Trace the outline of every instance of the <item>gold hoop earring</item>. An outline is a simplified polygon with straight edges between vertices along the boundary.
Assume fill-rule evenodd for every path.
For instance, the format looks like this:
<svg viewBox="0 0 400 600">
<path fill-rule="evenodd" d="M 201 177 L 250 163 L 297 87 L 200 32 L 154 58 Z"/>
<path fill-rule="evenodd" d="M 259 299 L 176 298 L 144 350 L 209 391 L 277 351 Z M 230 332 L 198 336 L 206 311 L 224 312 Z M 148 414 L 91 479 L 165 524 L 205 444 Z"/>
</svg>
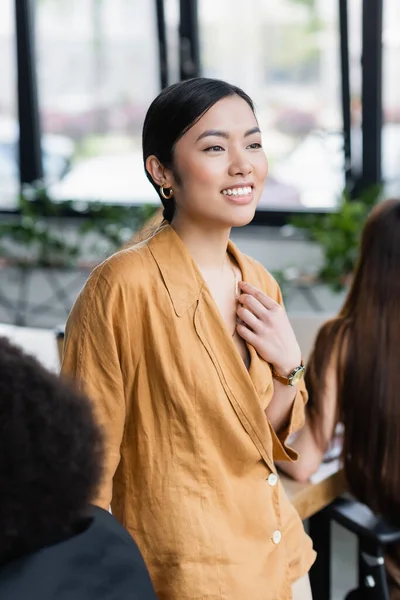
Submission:
<svg viewBox="0 0 400 600">
<path fill-rule="evenodd" d="M 163 198 L 167 200 L 171 199 L 172 198 L 174 193 L 172 188 L 171 187 L 168 194 L 164 191 L 164 187 L 162 184 L 160 187 L 160 193 Z"/>
</svg>

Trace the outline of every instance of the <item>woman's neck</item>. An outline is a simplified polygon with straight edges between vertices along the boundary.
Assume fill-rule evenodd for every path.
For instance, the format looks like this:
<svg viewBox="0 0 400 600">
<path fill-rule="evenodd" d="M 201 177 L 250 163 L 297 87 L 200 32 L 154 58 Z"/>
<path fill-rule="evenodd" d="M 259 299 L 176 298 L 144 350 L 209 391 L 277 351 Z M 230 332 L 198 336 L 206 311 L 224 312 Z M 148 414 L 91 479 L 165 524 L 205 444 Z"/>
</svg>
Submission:
<svg viewBox="0 0 400 600">
<path fill-rule="evenodd" d="M 177 218 L 173 220 L 171 225 L 177 234 L 184 243 L 193 259 L 201 271 L 206 270 L 208 271 L 221 270 L 226 259 L 226 252 L 231 228 L 213 228 L 206 224 L 201 225 L 191 222 L 181 220 Z"/>
</svg>

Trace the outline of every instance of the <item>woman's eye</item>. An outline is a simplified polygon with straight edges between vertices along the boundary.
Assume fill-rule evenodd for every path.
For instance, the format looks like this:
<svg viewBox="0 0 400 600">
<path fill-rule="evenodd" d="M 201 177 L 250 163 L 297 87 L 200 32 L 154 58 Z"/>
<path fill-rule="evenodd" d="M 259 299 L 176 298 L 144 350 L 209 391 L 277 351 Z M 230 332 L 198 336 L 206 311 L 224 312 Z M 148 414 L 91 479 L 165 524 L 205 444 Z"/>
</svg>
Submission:
<svg viewBox="0 0 400 600">
<path fill-rule="evenodd" d="M 253 143 L 248 146 L 248 148 L 253 149 L 260 149 L 262 147 L 260 143 Z"/>
<path fill-rule="evenodd" d="M 212 151 L 219 152 L 224 150 L 221 146 L 215 145 L 217 146 L 212 146 L 205 149 L 204 151 L 207 152 Z"/>
</svg>

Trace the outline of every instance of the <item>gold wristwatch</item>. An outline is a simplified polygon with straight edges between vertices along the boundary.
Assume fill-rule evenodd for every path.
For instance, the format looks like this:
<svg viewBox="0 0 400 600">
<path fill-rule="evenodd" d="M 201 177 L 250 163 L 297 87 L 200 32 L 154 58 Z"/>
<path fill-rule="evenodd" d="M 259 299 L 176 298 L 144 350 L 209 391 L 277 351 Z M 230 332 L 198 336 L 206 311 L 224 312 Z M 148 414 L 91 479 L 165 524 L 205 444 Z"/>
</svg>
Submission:
<svg viewBox="0 0 400 600">
<path fill-rule="evenodd" d="M 301 365 L 292 370 L 287 377 L 283 376 L 276 372 L 272 365 L 272 374 L 275 379 L 284 385 L 290 386 L 294 386 L 304 377 L 305 367 L 302 360 Z"/>
</svg>

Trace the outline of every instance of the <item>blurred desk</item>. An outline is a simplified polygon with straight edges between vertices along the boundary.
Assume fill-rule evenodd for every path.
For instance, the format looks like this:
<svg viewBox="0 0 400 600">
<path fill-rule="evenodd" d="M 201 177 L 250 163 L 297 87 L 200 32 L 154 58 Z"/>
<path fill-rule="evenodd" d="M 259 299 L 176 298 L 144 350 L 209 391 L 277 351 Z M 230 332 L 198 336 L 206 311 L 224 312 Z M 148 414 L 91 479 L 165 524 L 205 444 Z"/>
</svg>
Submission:
<svg viewBox="0 0 400 600">
<path fill-rule="evenodd" d="M 302 520 L 308 519 L 330 504 L 336 498 L 346 491 L 346 485 L 343 470 L 339 470 L 316 482 L 308 482 L 302 483 L 292 480 L 281 472 L 280 477 L 281 481 L 288 497 L 298 512 Z"/>
<path fill-rule="evenodd" d="M 310 580 L 313 596 L 317 600 L 330 600 L 331 596 L 331 530 L 329 514 L 324 509 L 328 506 L 339 496 L 346 492 L 347 488 L 343 470 L 339 468 L 338 460 L 331 463 L 323 463 L 311 481 L 303 483 L 294 481 L 282 473 L 280 477 L 283 486 L 289 499 L 298 512 L 302 520 L 309 519 L 309 534 L 313 542 L 314 549 L 317 553 L 317 558 L 310 571 Z"/>
</svg>

